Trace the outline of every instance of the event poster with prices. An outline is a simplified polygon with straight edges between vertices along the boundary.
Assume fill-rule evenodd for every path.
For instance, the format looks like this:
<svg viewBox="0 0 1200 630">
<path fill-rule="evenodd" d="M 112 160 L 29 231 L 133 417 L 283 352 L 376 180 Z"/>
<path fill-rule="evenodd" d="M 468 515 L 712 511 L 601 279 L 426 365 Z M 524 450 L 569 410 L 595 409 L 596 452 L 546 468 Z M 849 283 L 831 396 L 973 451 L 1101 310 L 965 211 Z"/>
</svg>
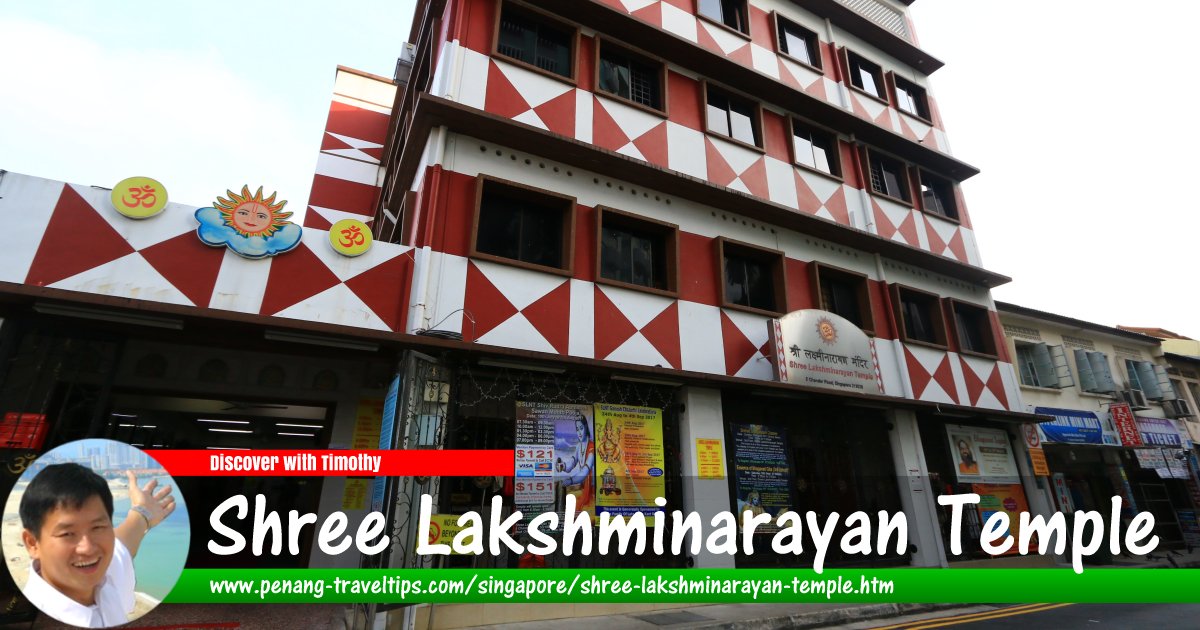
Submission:
<svg viewBox="0 0 1200 630">
<path fill-rule="evenodd" d="M 385 403 L 384 399 L 378 398 L 364 398 L 359 401 L 356 411 L 355 423 L 350 443 L 350 448 L 356 450 L 370 450 L 378 447 L 381 435 Z"/>
<path fill-rule="evenodd" d="M 533 464 L 534 479 L 545 472 L 545 463 L 550 464 L 553 487 L 550 497 L 536 484 L 528 484 L 519 500 L 514 486 L 514 503 L 525 505 L 551 503 L 557 512 L 564 513 L 567 494 L 575 495 L 576 512 L 587 512 L 595 516 L 595 482 L 594 473 L 596 466 L 593 414 L 593 405 L 524 402 L 519 400 L 516 404 L 516 443 L 526 447 L 548 448 L 552 454 L 550 463 L 536 453 L 526 454 L 524 461 Z"/>
<path fill-rule="evenodd" d="M 956 425 L 946 425 L 947 435 L 957 477 L 959 483 L 1014 484 L 1020 484 L 1019 472 L 1013 454 L 1008 435 L 1004 430 Z"/>
<path fill-rule="evenodd" d="M 596 481 L 598 510 L 627 517 L 640 511 L 649 518 L 658 508 L 654 502 L 657 497 L 665 497 L 665 453 L 662 431 L 662 410 L 655 408 L 597 403 L 595 407 L 596 443 Z"/>
<path fill-rule="evenodd" d="M 972 492 L 980 495 L 980 502 L 977 507 L 980 518 L 981 525 L 986 524 L 988 518 L 998 512 L 1008 513 L 1009 523 L 1008 529 L 994 542 L 1001 543 L 1006 536 L 1012 536 L 1014 540 L 1012 547 L 1002 555 L 1019 555 L 1019 550 L 1015 541 L 1019 540 L 1020 528 L 1019 520 L 1021 512 L 1028 512 L 1029 508 L 1021 484 L 972 484 Z M 1031 538 L 1031 548 L 1036 548 L 1037 542 L 1037 537 L 1035 533 Z"/>
<path fill-rule="evenodd" d="M 749 424 L 731 424 L 734 447 L 733 466 L 736 495 L 736 515 L 740 526 L 742 513 L 747 512 L 753 515 L 768 514 L 774 517 L 791 508 L 793 504 L 791 485 L 792 472 L 787 452 L 787 442 L 786 429 L 780 426 Z M 778 531 L 777 525 L 771 523 L 757 527 L 755 533 L 766 533 Z"/>
<path fill-rule="evenodd" d="M 725 479 L 724 460 L 721 439 L 696 438 L 696 443 L 698 474 L 698 479 Z"/>
</svg>

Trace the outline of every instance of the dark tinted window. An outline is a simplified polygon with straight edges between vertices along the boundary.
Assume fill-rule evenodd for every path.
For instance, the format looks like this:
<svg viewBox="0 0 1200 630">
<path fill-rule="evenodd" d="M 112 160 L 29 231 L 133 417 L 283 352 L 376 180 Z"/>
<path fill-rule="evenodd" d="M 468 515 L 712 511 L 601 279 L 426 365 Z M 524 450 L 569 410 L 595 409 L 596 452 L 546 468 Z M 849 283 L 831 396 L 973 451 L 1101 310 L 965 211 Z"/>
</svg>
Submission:
<svg viewBox="0 0 1200 630">
<path fill-rule="evenodd" d="M 505 4 L 502 10 L 499 32 L 498 53 L 519 60 L 545 70 L 568 78 L 572 76 L 571 62 L 573 33 L 562 27 L 548 22 L 533 13 Z"/>
<path fill-rule="evenodd" d="M 476 248 L 479 252 L 539 265 L 560 268 L 564 267 L 563 252 L 563 235 L 565 214 L 564 201 L 553 198 L 535 201 L 529 193 L 517 193 L 508 187 L 494 182 L 485 182 L 481 200 Z"/>
</svg>

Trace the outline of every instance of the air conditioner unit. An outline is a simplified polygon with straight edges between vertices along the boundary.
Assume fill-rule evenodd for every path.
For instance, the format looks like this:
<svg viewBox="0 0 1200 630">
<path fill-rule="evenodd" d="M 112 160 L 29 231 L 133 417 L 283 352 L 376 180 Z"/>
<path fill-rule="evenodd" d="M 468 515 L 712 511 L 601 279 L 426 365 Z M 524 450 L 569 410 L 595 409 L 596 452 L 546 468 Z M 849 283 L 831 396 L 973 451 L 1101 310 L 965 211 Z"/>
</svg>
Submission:
<svg viewBox="0 0 1200 630">
<path fill-rule="evenodd" d="M 1149 408 L 1147 400 L 1143 391 L 1139 389 L 1129 389 L 1120 392 L 1120 396 L 1123 401 L 1129 404 L 1132 409 L 1144 410 Z"/>
<path fill-rule="evenodd" d="M 1195 415 L 1191 409 L 1187 401 L 1182 399 L 1176 399 L 1174 400 L 1164 400 L 1162 404 L 1165 412 L 1168 417 L 1173 418 L 1191 417 Z"/>
</svg>

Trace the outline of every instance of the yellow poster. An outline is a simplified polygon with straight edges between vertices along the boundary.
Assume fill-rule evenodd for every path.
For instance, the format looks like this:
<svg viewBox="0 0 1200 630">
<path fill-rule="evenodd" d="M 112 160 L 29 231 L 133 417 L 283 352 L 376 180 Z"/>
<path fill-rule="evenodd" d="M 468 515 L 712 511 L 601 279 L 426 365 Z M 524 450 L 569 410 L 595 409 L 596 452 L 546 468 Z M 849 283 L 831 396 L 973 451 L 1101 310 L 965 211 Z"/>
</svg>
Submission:
<svg viewBox="0 0 1200 630">
<path fill-rule="evenodd" d="M 725 479 L 724 460 L 722 456 L 722 447 L 720 439 L 714 439 L 696 438 L 696 448 L 699 479 Z"/>
<path fill-rule="evenodd" d="M 455 536 L 464 529 L 457 524 L 461 515 L 433 514 L 430 519 L 428 544 L 444 544 L 451 547 L 451 555 L 465 555 L 454 552 L 452 544 Z M 463 542 L 468 544 L 473 541 L 468 536 Z"/>
<path fill-rule="evenodd" d="M 366 500 L 370 490 L 370 481 L 365 479 L 346 479 L 343 495 L 342 506 L 342 510 L 357 510 L 366 508 Z"/>
<path fill-rule="evenodd" d="M 383 399 L 373 398 L 360 399 L 358 404 L 354 429 L 352 434 L 350 448 L 354 450 L 373 450 L 378 449 L 380 436 L 384 403 Z"/>
<path fill-rule="evenodd" d="M 594 415 L 596 433 L 595 437 L 597 504 L 601 511 L 628 516 L 640 512 L 649 516 L 658 509 L 654 502 L 657 497 L 665 497 L 665 454 L 662 430 L 662 409 L 597 403 Z"/>
</svg>

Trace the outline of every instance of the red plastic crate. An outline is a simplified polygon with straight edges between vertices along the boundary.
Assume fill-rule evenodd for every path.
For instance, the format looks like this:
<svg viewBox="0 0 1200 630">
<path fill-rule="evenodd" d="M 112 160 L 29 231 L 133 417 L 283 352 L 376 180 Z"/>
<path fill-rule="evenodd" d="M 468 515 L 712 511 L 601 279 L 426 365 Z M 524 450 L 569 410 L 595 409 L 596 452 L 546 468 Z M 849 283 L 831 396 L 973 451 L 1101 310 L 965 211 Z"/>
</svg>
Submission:
<svg viewBox="0 0 1200 630">
<path fill-rule="evenodd" d="M 0 425 L 0 448 L 16 448 L 40 450 L 46 438 L 47 424 L 44 414 L 39 414 L 12 412 L 6 412 Z"/>
</svg>

